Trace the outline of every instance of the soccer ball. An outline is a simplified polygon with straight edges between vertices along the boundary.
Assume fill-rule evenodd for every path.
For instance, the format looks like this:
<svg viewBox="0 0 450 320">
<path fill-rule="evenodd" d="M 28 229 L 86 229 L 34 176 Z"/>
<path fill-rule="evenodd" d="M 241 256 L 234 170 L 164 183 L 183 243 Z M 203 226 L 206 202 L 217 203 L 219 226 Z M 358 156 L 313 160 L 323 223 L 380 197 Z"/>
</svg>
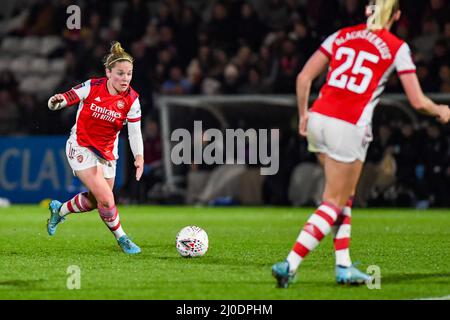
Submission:
<svg viewBox="0 0 450 320">
<path fill-rule="evenodd" d="M 176 248 L 179 254 L 184 257 L 196 257 L 203 256 L 207 252 L 208 248 L 208 236 L 206 232 L 202 228 L 195 226 L 186 226 L 179 231 L 176 237 Z"/>
</svg>

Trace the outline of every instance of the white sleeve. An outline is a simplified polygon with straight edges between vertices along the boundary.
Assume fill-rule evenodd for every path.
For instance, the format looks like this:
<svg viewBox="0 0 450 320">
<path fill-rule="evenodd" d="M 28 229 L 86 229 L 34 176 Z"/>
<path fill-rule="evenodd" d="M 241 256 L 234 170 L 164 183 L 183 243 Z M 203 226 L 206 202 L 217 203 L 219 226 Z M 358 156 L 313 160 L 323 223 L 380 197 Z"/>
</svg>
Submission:
<svg viewBox="0 0 450 320">
<path fill-rule="evenodd" d="M 141 155 L 143 156 L 144 147 L 143 146 L 143 140 L 141 130 L 141 121 L 136 121 L 138 122 L 134 122 L 128 123 L 128 137 L 130 145 L 134 157 L 135 159 L 137 155 Z"/>
<path fill-rule="evenodd" d="M 72 89 L 77 95 L 80 100 L 84 100 L 89 95 L 91 86 L 91 84 L 90 86 L 91 80 L 88 80 L 84 82 L 72 88 Z"/>
<path fill-rule="evenodd" d="M 138 97 L 133 103 L 127 115 L 127 119 L 128 123 L 133 122 L 140 121 L 141 117 L 141 108 L 140 103 Z"/>
<path fill-rule="evenodd" d="M 399 75 L 407 73 L 413 73 L 416 71 L 416 67 L 412 59 L 412 56 L 411 51 L 407 43 L 404 43 L 399 49 L 395 57 L 394 64 L 396 70 Z"/>
<path fill-rule="evenodd" d="M 321 51 L 330 58 L 332 57 L 333 53 L 333 44 L 336 39 L 338 34 L 339 34 L 339 31 L 336 31 L 336 32 L 326 38 L 322 43 L 319 49 Z"/>
<path fill-rule="evenodd" d="M 137 155 L 143 155 L 143 142 L 141 130 L 141 109 L 140 104 L 137 98 L 133 103 L 127 115 L 128 129 L 128 136 L 131 149 L 134 157 L 136 158 Z"/>
</svg>

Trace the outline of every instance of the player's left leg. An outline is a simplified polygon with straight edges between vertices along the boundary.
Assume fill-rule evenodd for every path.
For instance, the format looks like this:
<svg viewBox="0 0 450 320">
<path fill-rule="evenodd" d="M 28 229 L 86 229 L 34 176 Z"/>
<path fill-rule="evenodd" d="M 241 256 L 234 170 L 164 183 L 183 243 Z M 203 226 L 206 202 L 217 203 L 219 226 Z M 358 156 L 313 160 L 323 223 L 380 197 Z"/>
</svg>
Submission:
<svg viewBox="0 0 450 320">
<path fill-rule="evenodd" d="M 113 234 L 115 237 L 118 243 L 124 252 L 130 254 L 135 254 L 141 252 L 140 248 L 131 241 L 125 233 L 122 228 L 117 208 L 115 204 L 112 188 L 114 183 L 113 176 L 109 178 L 107 174 L 105 178 L 102 166 L 98 166 L 91 168 L 80 171 L 77 171 L 77 175 L 83 183 L 94 195 L 97 201 L 97 206 L 100 217 Z"/>
<path fill-rule="evenodd" d="M 336 264 L 337 266 L 350 267 L 352 264 L 349 250 L 351 234 L 351 217 L 353 201 L 353 196 L 350 196 L 340 214 L 332 227 L 333 242 L 335 251 Z"/>
<path fill-rule="evenodd" d="M 119 245 L 125 253 L 132 254 L 138 253 L 142 250 L 134 243 L 131 240 L 126 234 L 123 229 L 121 223 L 120 216 L 116 206 L 115 208 L 115 212 L 109 212 L 103 208 L 99 212 L 101 218 L 105 224 L 110 230 L 114 235 Z M 114 187 L 115 178 L 111 172 L 116 170 L 108 170 L 109 168 L 102 167 L 106 172 L 106 176 L 109 178 L 104 178 L 112 191 Z"/>
<path fill-rule="evenodd" d="M 99 207 L 99 211 L 100 217 L 113 234 L 117 240 L 126 235 L 123 229 L 120 221 L 120 217 L 116 205 L 113 210 L 108 210 L 107 208 L 103 208 Z M 109 186 L 112 192 L 114 187 L 115 179 L 114 177 L 110 178 L 105 179 Z"/>
<path fill-rule="evenodd" d="M 297 271 L 297 269 L 308 253 L 315 249 L 323 238 L 331 231 L 331 227 L 341 213 L 341 209 L 344 205 L 352 190 L 354 180 L 357 180 L 362 164 L 357 161 L 350 163 L 346 163 L 335 160 L 325 155 L 325 189 L 323 195 L 323 202 L 310 217 L 298 237 L 292 249 L 288 255 L 286 261 L 277 263 L 272 268 L 272 274 L 277 280 L 279 287 L 286 288 Z"/>
<path fill-rule="evenodd" d="M 333 240 L 335 250 L 336 272 L 336 281 L 341 284 L 363 284 L 370 280 L 370 276 L 357 269 L 352 263 L 349 250 L 351 234 L 351 221 L 353 201 L 356 187 L 356 182 L 354 188 L 342 211 L 341 215 L 338 218 L 332 228 Z"/>
</svg>

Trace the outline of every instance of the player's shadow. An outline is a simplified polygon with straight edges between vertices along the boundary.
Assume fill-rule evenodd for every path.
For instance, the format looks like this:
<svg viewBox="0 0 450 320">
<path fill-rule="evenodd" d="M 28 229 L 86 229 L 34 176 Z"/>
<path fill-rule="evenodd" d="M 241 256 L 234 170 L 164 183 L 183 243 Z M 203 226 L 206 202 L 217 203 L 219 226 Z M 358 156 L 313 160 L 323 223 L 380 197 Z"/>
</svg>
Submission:
<svg viewBox="0 0 450 320">
<path fill-rule="evenodd" d="M 266 264 L 258 262 L 254 262 L 246 260 L 238 260 L 231 258 L 228 259 L 226 258 L 206 257 L 208 256 L 200 257 L 193 257 L 195 258 L 187 257 L 182 257 L 175 253 L 174 256 L 157 256 L 154 258 L 161 260 L 172 261 L 177 262 L 183 259 L 199 265 L 207 265 L 236 266 L 249 265 L 253 266 L 262 267 L 266 266 Z"/>
<path fill-rule="evenodd" d="M 437 283 L 449 284 L 450 273 L 426 273 L 428 274 L 420 273 L 412 273 L 408 274 L 391 274 L 384 276 L 382 274 L 381 281 L 382 283 L 391 284 L 414 281 L 414 280 L 435 279 L 437 279 L 432 282 Z M 437 280 L 441 278 L 442 280 Z M 444 280 L 443 278 L 448 278 Z"/>
<path fill-rule="evenodd" d="M 43 279 L 31 280 L 20 280 L 14 279 L 16 280 L 10 280 L 0 281 L 0 288 L 5 287 L 25 288 L 29 289 L 38 285 L 44 281 Z"/>
</svg>

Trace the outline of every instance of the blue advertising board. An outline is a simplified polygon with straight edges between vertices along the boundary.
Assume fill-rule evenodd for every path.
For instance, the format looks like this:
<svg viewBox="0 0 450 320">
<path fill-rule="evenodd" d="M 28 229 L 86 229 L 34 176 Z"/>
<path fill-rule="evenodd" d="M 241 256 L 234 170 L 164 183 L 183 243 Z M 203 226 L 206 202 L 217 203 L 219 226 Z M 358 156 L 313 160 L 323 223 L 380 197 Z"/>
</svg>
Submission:
<svg viewBox="0 0 450 320">
<path fill-rule="evenodd" d="M 78 193 L 82 188 L 80 181 L 74 176 L 66 158 L 65 146 L 68 136 L 37 136 L 35 137 L 0 137 L 0 197 L 9 199 L 13 203 L 37 203 L 47 198 L 57 199 L 63 201 L 68 199 Z M 119 140 L 119 157 L 116 174 L 115 187 L 120 187 L 123 182 L 123 169 L 124 165 L 123 148 L 123 142 Z"/>
</svg>

